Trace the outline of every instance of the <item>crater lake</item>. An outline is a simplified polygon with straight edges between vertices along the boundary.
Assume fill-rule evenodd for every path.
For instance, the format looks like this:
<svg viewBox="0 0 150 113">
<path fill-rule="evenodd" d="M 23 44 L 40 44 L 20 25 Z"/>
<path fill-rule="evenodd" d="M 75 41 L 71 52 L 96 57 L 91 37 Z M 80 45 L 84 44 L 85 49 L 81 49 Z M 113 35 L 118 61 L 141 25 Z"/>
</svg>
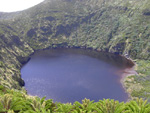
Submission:
<svg viewBox="0 0 150 113">
<path fill-rule="evenodd" d="M 56 102 L 60 102 L 65 103 L 70 102 L 72 103 L 76 101 L 82 102 L 80 101 L 85 98 L 92 100 L 97 101 L 104 98 L 108 98 L 117 100 L 122 101 L 127 101 L 129 95 L 125 91 L 120 81 L 125 69 L 133 67 L 133 63 L 122 56 L 104 52 L 100 52 L 92 50 L 84 49 L 65 49 L 59 48 L 57 49 L 53 49 L 37 51 L 32 55 L 30 60 L 22 67 L 21 71 L 21 75 L 25 83 L 25 87 L 27 91 L 30 95 L 42 97 L 46 96 L 47 99 L 52 99 Z"/>
</svg>

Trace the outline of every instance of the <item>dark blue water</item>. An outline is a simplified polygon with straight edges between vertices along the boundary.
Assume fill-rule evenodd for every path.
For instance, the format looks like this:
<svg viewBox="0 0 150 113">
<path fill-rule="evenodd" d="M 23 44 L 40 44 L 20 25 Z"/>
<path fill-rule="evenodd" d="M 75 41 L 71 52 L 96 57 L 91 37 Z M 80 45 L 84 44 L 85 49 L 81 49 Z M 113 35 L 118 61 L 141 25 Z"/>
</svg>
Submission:
<svg viewBox="0 0 150 113">
<path fill-rule="evenodd" d="M 121 75 L 121 71 L 125 68 L 129 67 L 130 63 L 125 59 L 119 56 L 111 54 L 98 52 L 89 50 L 75 49 L 53 49 L 49 50 L 45 50 L 36 52 L 31 58 L 31 59 L 21 70 L 22 77 L 25 81 L 25 87 L 30 95 L 38 96 L 42 97 L 45 96 L 49 99 L 53 99 L 55 101 L 64 103 L 69 102 L 81 101 L 82 99 L 86 98 L 97 101 L 104 98 L 109 98 L 121 101 L 126 101 L 128 97 L 123 88 L 120 82 Z"/>
</svg>

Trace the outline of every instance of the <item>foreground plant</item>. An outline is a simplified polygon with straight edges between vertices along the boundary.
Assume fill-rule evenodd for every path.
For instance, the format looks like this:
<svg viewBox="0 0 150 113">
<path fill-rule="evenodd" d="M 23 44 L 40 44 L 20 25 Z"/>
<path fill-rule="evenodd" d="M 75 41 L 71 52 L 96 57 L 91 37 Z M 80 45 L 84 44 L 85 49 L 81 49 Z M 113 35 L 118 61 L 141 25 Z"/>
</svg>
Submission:
<svg viewBox="0 0 150 113">
<path fill-rule="evenodd" d="M 81 103 L 77 101 L 73 104 L 74 108 L 74 112 L 81 113 L 85 113 L 92 112 L 96 109 L 94 108 L 95 106 L 94 101 L 89 101 L 91 100 L 84 98 L 86 99 L 82 100 L 82 103 Z"/>
<path fill-rule="evenodd" d="M 95 109 L 98 113 L 121 113 L 125 112 L 125 106 L 124 102 L 119 103 L 119 101 L 116 101 L 112 99 L 111 100 L 109 99 L 103 99 L 105 100 L 101 100 L 94 105 L 96 106 Z"/>
<path fill-rule="evenodd" d="M 132 100 L 130 102 L 126 103 L 126 111 L 127 109 L 128 113 L 132 113 L 130 112 L 135 113 L 150 113 L 150 104 L 146 102 L 148 101 L 146 99 L 145 101 L 141 98 L 140 100 L 139 97 L 136 101 Z"/>
<path fill-rule="evenodd" d="M 132 100 L 126 103 L 113 100 L 114 99 L 107 99 L 99 100 L 98 102 L 90 101 L 90 100 L 85 98 L 81 103 L 77 101 L 72 104 L 73 103 L 54 103 L 52 99 L 45 100 L 47 99 L 45 97 L 41 98 L 37 97 L 32 97 L 24 93 L 22 93 L 16 90 L 5 89 L 6 91 L 0 94 L 0 113 L 150 113 L 150 102 L 149 104 L 147 100 L 140 99 L 134 100 Z M 0 91 L 1 92 L 4 90 L 4 88 L 3 87 Z"/>
</svg>

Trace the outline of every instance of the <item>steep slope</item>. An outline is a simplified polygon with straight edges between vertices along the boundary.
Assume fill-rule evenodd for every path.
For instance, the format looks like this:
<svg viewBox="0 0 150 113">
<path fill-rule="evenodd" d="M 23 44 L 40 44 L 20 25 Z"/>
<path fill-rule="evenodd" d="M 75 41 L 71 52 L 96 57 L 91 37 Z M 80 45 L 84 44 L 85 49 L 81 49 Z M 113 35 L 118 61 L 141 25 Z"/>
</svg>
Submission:
<svg viewBox="0 0 150 113">
<path fill-rule="evenodd" d="M 1 13 L 0 20 L 0 76 L 1 84 L 6 86 L 10 88 L 14 88 L 21 89 L 21 87 L 24 83 L 21 78 L 20 73 L 20 69 L 23 64 L 27 61 L 30 55 L 36 50 L 48 48 L 63 47 L 79 47 L 90 48 L 95 49 L 101 51 L 105 51 L 125 55 L 123 54 L 128 54 L 132 58 L 137 59 L 141 59 L 150 60 L 150 24 L 150 10 L 149 8 L 150 4 L 150 0 L 85 0 L 46 0 L 37 6 L 21 12 L 13 13 L 9 14 Z"/>
</svg>

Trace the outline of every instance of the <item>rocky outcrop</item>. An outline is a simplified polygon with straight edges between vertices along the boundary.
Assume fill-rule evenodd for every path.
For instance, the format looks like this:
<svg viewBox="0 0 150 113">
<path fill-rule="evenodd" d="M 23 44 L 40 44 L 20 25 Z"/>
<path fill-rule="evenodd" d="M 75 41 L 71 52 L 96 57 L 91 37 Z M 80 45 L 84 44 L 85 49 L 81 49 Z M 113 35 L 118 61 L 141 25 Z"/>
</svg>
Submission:
<svg viewBox="0 0 150 113">
<path fill-rule="evenodd" d="M 150 9 L 146 9 L 144 10 L 143 11 L 143 15 L 150 16 Z"/>
</svg>

